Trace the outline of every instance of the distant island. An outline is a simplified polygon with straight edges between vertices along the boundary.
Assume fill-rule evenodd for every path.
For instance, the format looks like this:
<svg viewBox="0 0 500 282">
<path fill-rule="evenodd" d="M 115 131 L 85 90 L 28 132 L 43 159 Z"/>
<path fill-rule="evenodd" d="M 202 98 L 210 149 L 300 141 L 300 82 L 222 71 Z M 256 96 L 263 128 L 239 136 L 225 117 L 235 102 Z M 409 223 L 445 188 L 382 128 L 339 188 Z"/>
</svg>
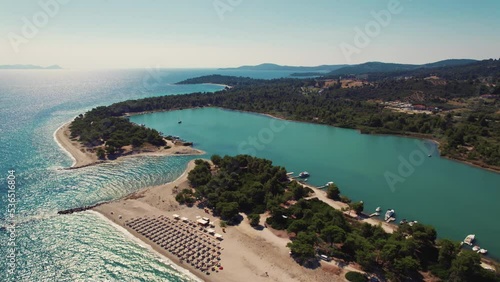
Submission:
<svg viewBox="0 0 500 282">
<path fill-rule="evenodd" d="M 52 69 L 63 69 L 61 66 L 57 65 L 53 65 L 45 67 L 36 65 L 25 65 L 17 64 L 15 65 L 0 65 L 0 69 L 7 69 L 12 70 L 10 69 L 18 70 L 22 70 L 41 69 L 45 69 L 43 70 Z"/>
</svg>

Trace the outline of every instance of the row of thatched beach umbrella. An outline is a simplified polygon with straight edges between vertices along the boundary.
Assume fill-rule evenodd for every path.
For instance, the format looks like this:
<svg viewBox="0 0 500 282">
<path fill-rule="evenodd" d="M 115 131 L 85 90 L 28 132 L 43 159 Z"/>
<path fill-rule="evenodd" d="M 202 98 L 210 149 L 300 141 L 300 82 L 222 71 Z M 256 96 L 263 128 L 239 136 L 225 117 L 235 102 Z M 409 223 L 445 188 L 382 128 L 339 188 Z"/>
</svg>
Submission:
<svg viewBox="0 0 500 282">
<path fill-rule="evenodd" d="M 198 226 L 196 223 L 185 218 L 179 219 L 171 219 L 162 215 L 158 217 L 145 217 L 133 218 L 125 222 L 127 226 L 155 243 L 164 249 L 176 256 L 183 262 L 190 264 L 208 275 L 212 271 L 217 271 L 222 270 L 221 261 L 221 248 L 220 243 L 213 237 L 206 234 L 207 230 L 202 226 Z"/>
</svg>

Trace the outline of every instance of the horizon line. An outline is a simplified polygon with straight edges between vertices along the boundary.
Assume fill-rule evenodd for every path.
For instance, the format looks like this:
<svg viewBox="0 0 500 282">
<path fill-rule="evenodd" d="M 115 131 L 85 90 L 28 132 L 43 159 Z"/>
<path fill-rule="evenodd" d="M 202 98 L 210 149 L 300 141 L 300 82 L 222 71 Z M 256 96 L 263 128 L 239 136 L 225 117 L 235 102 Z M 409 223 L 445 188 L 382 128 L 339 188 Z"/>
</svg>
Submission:
<svg viewBox="0 0 500 282">
<path fill-rule="evenodd" d="M 285 67 L 313 67 L 337 65 L 341 65 L 352 66 L 370 63 L 400 64 L 413 65 L 422 65 L 434 63 L 449 60 L 474 60 L 479 61 L 500 59 L 500 58 L 493 58 L 488 58 L 449 58 L 423 63 L 393 62 L 373 60 L 357 63 L 345 64 L 347 63 L 328 63 L 309 65 L 302 65 L 284 64 L 269 62 L 265 62 L 254 64 L 242 64 L 235 66 L 174 66 L 170 67 L 158 65 L 154 66 L 141 66 L 119 67 L 110 66 L 108 67 L 64 67 L 59 64 L 53 64 L 45 66 L 30 63 L 22 64 L 18 63 L 12 64 L 0 64 L 0 66 L 30 65 L 44 67 L 41 69 L 23 69 L 26 70 L 104 70 L 149 69 L 208 69 L 231 68 L 237 68 L 245 66 L 257 66 L 265 64 L 270 64 Z M 45 67 L 56 66 L 62 67 L 59 69 L 45 69 Z M 22 69 L 0 69 L 1 70 L 24 70 Z"/>
</svg>

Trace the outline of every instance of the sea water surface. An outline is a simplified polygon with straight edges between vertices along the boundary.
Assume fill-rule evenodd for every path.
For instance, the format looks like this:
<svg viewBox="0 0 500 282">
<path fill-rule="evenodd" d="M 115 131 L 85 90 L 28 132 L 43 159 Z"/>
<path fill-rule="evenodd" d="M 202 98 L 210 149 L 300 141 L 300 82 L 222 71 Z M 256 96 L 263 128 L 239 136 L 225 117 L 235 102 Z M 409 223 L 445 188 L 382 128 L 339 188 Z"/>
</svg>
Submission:
<svg viewBox="0 0 500 282">
<path fill-rule="evenodd" d="M 194 157 L 146 157 L 130 158 L 112 163 L 69 171 L 60 169 L 71 165 L 72 161 L 54 140 L 53 135 L 56 129 L 76 116 L 94 107 L 130 99 L 195 92 L 210 92 L 223 89 L 216 85 L 175 85 L 174 83 L 188 78 L 215 73 L 248 76 L 258 78 L 274 78 L 288 76 L 290 72 L 258 72 L 220 71 L 208 69 L 186 70 L 153 68 L 144 70 L 109 70 L 89 71 L 67 70 L 0 70 L 0 237 L 0 281 L 191 281 L 193 277 L 176 270 L 147 249 L 139 245 L 94 214 L 88 212 L 62 216 L 57 215 L 57 211 L 119 198 L 141 188 L 171 181 L 181 175 L 187 164 Z M 15 170 L 16 183 L 14 192 L 8 193 L 7 178 L 9 170 Z M 9 194 L 15 196 L 15 206 L 8 207 Z"/>
<path fill-rule="evenodd" d="M 228 155 L 249 154 L 273 160 L 274 164 L 284 166 L 296 175 L 303 170 L 311 174 L 307 182 L 320 187 L 333 180 L 340 188 L 341 193 L 357 201 L 364 200 L 366 213 L 373 213 L 378 205 L 384 209 L 395 209 L 398 221 L 404 218 L 435 226 L 440 237 L 462 241 L 467 234 L 476 234 L 477 244 L 490 251 L 490 255 L 498 258 L 500 254 L 500 226 L 497 222 L 500 215 L 500 174 L 477 168 L 440 157 L 435 144 L 429 141 L 399 137 L 361 134 L 357 131 L 328 126 L 280 120 L 261 115 L 213 108 L 205 108 L 168 112 L 163 112 L 133 116 L 131 120 L 192 142 L 194 146 L 212 154 Z"/>
</svg>

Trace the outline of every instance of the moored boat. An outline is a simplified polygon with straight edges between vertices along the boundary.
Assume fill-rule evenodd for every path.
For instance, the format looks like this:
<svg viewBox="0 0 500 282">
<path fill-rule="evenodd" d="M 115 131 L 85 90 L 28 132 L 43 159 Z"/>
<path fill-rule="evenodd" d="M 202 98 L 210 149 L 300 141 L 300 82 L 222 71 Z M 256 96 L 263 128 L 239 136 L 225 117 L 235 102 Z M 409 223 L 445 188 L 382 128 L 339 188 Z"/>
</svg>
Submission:
<svg viewBox="0 0 500 282">
<path fill-rule="evenodd" d="M 482 254 L 486 254 L 488 251 L 485 249 L 479 249 L 481 250 L 477 251 L 478 253 Z"/>
<path fill-rule="evenodd" d="M 306 178 L 310 176 L 310 175 L 307 171 L 303 171 L 305 172 L 301 172 L 299 175 L 299 178 Z"/>
<path fill-rule="evenodd" d="M 395 213 L 396 212 L 392 209 L 388 209 L 386 213 L 385 214 L 385 218 L 384 216 L 385 221 L 387 221 L 392 218 L 393 218 L 393 217 Z"/>
<path fill-rule="evenodd" d="M 466 235 L 468 236 L 464 239 L 463 243 L 468 244 L 466 245 L 471 245 L 472 247 L 472 243 L 475 239 L 475 234 L 469 234 L 471 235 Z"/>
</svg>

